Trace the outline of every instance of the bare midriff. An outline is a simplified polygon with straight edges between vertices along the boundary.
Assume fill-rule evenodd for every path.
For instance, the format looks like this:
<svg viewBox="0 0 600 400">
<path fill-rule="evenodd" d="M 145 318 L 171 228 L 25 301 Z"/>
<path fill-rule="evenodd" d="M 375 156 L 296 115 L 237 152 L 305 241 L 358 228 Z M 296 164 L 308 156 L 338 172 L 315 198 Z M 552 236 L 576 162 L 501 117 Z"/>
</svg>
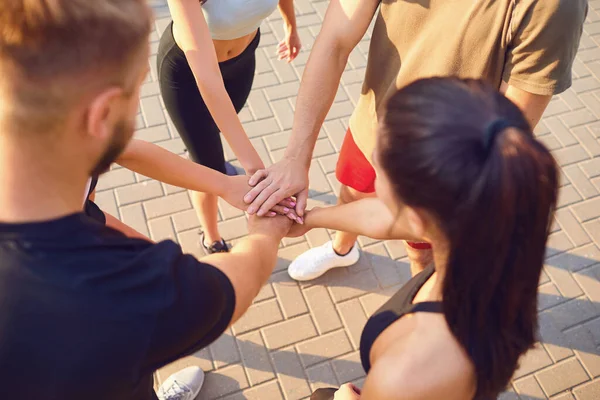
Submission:
<svg viewBox="0 0 600 400">
<path fill-rule="evenodd" d="M 230 40 L 213 40 L 218 62 L 223 62 L 236 57 L 241 54 L 245 50 L 255 37 L 258 31 L 255 31 L 243 37 Z M 173 32 L 176 43 L 181 47 L 178 37 L 176 26 L 173 26 Z"/>
</svg>

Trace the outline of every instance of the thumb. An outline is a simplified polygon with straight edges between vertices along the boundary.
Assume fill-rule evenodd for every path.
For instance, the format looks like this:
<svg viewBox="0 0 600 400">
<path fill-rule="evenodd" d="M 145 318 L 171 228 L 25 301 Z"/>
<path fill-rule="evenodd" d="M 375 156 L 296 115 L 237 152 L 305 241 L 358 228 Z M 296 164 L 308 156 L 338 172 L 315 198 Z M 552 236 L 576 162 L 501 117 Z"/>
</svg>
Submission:
<svg viewBox="0 0 600 400">
<path fill-rule="evenodd" d="M 296 207 L 296 213 L 299 217 L 303 217 L 307 203 L 308 195 L 308 189 L 305 189 L 299 193 L 296 197 L 297 202 Z"/>
</svg>

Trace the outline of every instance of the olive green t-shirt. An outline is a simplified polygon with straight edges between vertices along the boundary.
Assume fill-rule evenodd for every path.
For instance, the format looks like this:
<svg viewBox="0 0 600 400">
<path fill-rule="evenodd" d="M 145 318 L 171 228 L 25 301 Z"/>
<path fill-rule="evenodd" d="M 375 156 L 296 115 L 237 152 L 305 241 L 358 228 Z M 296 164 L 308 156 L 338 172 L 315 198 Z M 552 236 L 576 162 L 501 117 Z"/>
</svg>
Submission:
<svg viewBox="0 0 600 400">
<path fill-rule="evenodd" d="M 370 44 L 367 68 L 361 95 L 350 121 L 350 129 L 359 148 L 370 158 L 380 109 L 385 100 L 398 89 L 417 79 L 436 76 L 454 76 L 483 79 L 498 87 L 503 81 L 514 87 L 538 95 L 558 94 L 571 86 L 571 69 L 579 44 L 588 7 L 587 0 L 382 0 L 377 16 Z"/>
</svg>

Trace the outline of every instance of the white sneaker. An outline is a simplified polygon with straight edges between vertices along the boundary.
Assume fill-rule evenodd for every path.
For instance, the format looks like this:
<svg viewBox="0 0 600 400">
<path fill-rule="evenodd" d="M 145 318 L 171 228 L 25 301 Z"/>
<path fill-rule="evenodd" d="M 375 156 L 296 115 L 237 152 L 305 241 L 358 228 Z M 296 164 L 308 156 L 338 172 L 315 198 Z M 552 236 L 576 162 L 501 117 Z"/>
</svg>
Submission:
<svg viewBox="0 0 600 400">
<path fill-rule="evenodd" d="M 158 391 L 157 395 L 160 400 L 192 400 L 196 398 L 204 382 L 204 373 L 200 367 L 192 366 L 181 370 L 171 375 L 163 382 Z"/>
<path fill-rule="evenodd" d="M 300 281 L 306 281 L 318 278 L 332 268 L 345 267 L 355 264 L 361 256 L 356 242 L 349 253 L 343 256 L 338 255 L 333 249 L 332 240 L 323 245 L 309 250 L 297 257 L 290 265 L 288 269 L 289 276 L 295 280 Z"/>
</svg>

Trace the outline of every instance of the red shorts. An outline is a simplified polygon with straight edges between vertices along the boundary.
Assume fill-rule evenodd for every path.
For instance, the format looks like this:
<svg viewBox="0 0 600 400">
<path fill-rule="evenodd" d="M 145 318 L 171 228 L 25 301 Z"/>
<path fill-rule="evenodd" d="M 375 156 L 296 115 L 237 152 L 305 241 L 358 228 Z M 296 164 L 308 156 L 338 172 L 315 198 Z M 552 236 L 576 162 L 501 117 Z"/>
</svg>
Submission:
<svg viewBox="0 0 600 400">
<path fill-rule="evenodd" d="M 349 128 L 343 142 L 336 168 L 336 176 L 339 182 L 361 193 L 375 193 L 375 185 L 376 173 L 374 168 L 356 144 Z M 431 249 L 431 245 L 428 243 L 407 241 L 407 244 L 417 250 L 426 250 Z"/>
<path fill-rule="evenodd" d="M 336 176 L 339 182 L 361 193 L 371 193 L 375 192 L 375 183 L 376 175 L 375 170 L 363 153 L 356 144 L 351 133 L 350 129 L 348 129 L 341 148 L 336 169 Z"/>
</svg>

